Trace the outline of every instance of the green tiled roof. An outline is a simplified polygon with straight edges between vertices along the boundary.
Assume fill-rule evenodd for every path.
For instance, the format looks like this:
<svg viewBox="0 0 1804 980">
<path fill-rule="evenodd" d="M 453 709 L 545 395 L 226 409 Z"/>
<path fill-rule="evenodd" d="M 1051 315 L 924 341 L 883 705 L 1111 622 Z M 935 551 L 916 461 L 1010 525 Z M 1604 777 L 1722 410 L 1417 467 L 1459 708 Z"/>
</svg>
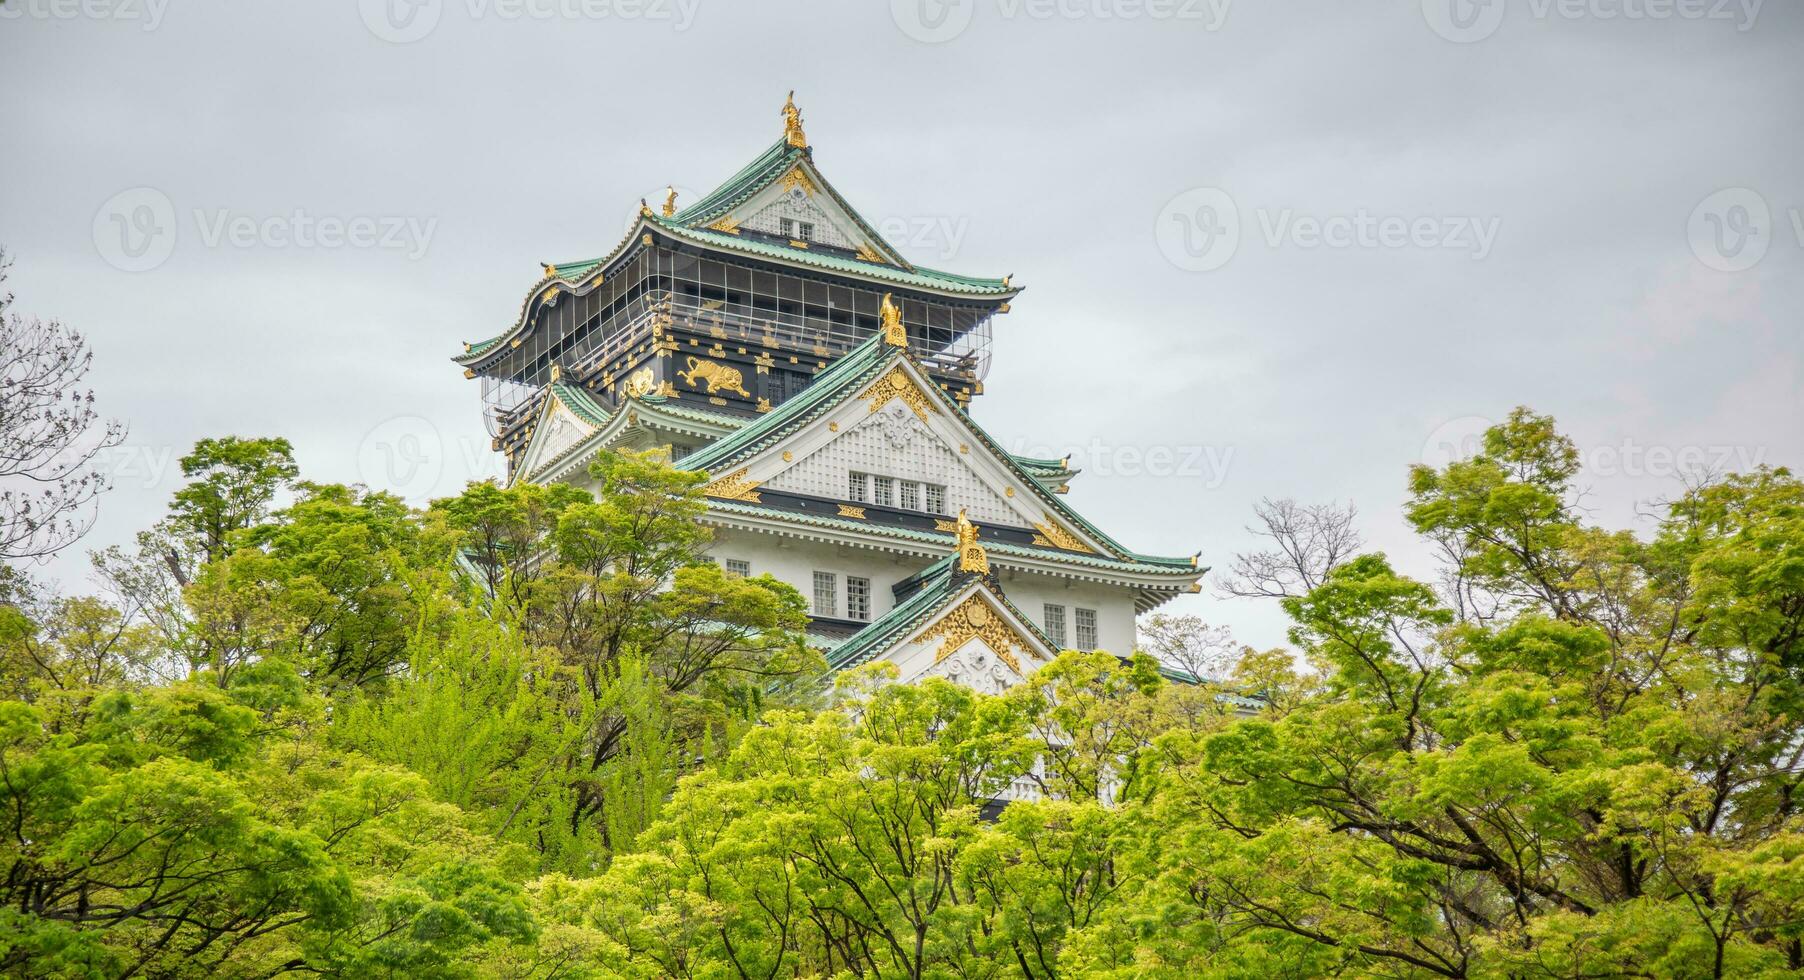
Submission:
<svg viewBox="0 0 1804 980">
<path fill-rule="evenodd" d="M 797 248 L 775 241 L 686 226 L 673 219 L 652 216 L 645 220 L 675 237 L 702 245 L 873 279 L 905 286 L 975 295 L 1005 295 L 1016 291 L 1001 279 L 966 276 L 919 266 L 907 269 L 825 251 Z"/>
<path fill-rule="evenodd" d="M 784 138 L 779 139 L 738 172 L 694 203 L 680 210 L 673 216 L 673 220 L 685 224 L 699 224 L 712 220 L 727 212 L 788 171 L 796 159 L 804 155 L 805 149 L 790 146 Z"/>
<path fill-rule="evenodd" d="M 646 211 L 640 214 L 641 223 L 693 244 L 904 286 L 972 296 L 1004 298 L 1020 291 L 1001 279 L 969 276 L 918 266 L 905 260 L 818 172 L 809 149 L 792 147 L 781 138 L 726 181 L 669 218 Z M 828 194 L 893 263 L 868 261 L 823 250 L 798 249 L 779 242 L 710 230 L 706 225 L 736 207 L 785 174 L 799 162 L 806 162 L 824 193 Z M 499 342 L 517 333 L 528 320 L 532 298 L 545 283 L 554 279 L 575 284 L 627 252 L 640 237 L 640 226 L 635 225 L 609 255 L 551 264 L 527 300 L 515 325 L 493 337 L 469 344 L 453 361 L 466 364 L 491 351 Z"/>
<path fill-rule="evenodd" d="M 955 548 L 957 539 L 950 533 L 887 525 L 852 519 L 809 514 L 747 502 L 710 498 L 707 502 L 712 510 L 745 516 L 769 518 L 828 529 L 848 531 L 871 537 L 884 537 Z M 1014 543 L 986 540 L 981 543 L 991 556 L 1011 556 L 1054 560 L 1062 563 L 1102 570 L 1174 575 L 1176 582 L 1188 581 L 1201 573 L 1184 560 L 1181 566 L 1137 558 L 1124 560 L 1102 555 L 1086 554 Z M 681 465 L 689 465 L 686 458 Z"/>
<path fill-rule="evenodd" d="M 948 556 L 897 586 L 898 590 L 911 587 L 915 589 L 890 611 L 831 650 L 828 657 L 830 669 L 843 670 L 866 662 L 889 646 L 896 638 L 922 626 L 940 612 L 973 581 L 972 577 L 954 573 L 955 556 Z M 1023 624 L 1036 640 L 1049 650 L 1058 649 L 1033 621 L 1026 616 L 991 582 L 985 590 Z"/>
</svg>

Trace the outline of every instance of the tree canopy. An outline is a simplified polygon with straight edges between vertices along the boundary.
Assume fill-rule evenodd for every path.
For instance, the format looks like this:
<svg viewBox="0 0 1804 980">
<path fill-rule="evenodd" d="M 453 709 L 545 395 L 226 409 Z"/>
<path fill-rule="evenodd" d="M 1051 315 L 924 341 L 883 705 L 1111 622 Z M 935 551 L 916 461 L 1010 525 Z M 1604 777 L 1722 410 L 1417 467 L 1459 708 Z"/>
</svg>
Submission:
<svg viewBox="0 0 1804 980">
<path fill-rule="evenodd" d="M 1639 532 L 1596 527 L 1578 505 L 1578 454 L 1549 419 L 1518 409 L 1467 460 L 1409 471 L 1405 517 L 1443 562 L 1422 580 L 1361 545 L 1351 509 L 1266 503 L 1260 514 L 1277 547 L 1239 565 L 1237 590 L 1283 605 L 1293 649 L 1242 651 L 1197 620 L 1163 618 L 1147 633 L 1154 650 L 1212 678 L 1177 684 L 1149 653 L 1066 652 L 1015 689 L 988 696 L 939 680 L 903 685 L 883 663 L 825 679 L 800 594 L 769 577 L 734 578 L 708 561 L 698 477 L 649 454 L 604 453 L 587 489 L 480 484 L 420 511 L 383 492 L 302 481 L 282 439 L 208 439 L 182 462 L 189 481 L 135 548 L 98 555 L 106 596 L 21 595 L 0 610 L 0 973 L 27 976 L 961 977 L 1430 976 L 1449 977 L 1787 976 L 1804 970 L 1804 483 L 1783 468 L 1728 475 L 1687 488 Z"/>
</svg>

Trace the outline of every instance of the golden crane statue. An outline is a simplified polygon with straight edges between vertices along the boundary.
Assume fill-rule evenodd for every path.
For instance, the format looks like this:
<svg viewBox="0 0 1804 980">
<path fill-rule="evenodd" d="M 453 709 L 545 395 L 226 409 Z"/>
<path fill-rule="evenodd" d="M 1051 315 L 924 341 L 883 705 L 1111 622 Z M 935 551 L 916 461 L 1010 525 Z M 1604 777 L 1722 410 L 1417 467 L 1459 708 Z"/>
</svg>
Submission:
<svg viewBox="0 0 1804 980">
<path fill-rule="evenodd" d="M 989 570 L 986 551 L 978 542 L 978 530 L 967 517 L 965 509 L 961 508 L 956 525 L 956 537 L 958 545 L 959 567 L 961 571 L 987 574 Z"/>
<path fill-rule="evenodd" d="M 887 344 L 907 349 L 908 343 L 905 327 L 902 322 L 900 309 L 893 303 L 891 294 L 885 293 L 880 312 L 882 333 Z"/>
<path fill-rule="evenodd" d="M 788 145 L 798 148 L 807 149 L 808 141 L 803 129 L 801 113 L 795 104 L 793 97 L 794 93 L 791 89 L 782 111 L 785 121 L 785 139 Z"/>
</svg>

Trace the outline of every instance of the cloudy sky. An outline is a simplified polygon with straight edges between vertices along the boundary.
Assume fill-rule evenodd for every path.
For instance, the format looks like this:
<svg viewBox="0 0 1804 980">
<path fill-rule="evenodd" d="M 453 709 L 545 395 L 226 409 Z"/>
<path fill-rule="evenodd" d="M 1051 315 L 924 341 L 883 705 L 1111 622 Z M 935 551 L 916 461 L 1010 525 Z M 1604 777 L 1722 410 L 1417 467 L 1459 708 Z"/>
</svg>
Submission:
<svg viewBox="0 0 1804 980">
<path fill-rule="evenodd" d="M 1518 403 L 1555 415 L 1585 452 L 1587 500 L 1601 522 L 1628 526 L 1692 464 L 1804 463 L 1804 9 L 1778 0 L 1451 0 L 1309 4 L 1219 0 L 896 0 L 886 3 L 671 0 L 333 0 L 285 5 L 174 0 L 6 0 L 0 8 L 0 123 L 8 175 L 0 184 L 0 239 L 13 255 L 18 309 L 78 325 L 92 341 L 100 406 L 131 424 L 130 444 L 106 460 L 117 481 L 86 547 L 122 542 L 158 516 L 179 476 L 174 460 L 200 436 L 284 434 L 309 478 L 391 486 L 422 502 L 496 469 L 478 415 L 478 391 L 446 358 L 507 324 L 543 261 L 591 257 L 611 247 L 638 199 L 671 182 L 696 194 L 729 175 L 778 136 L 783 95 L 794 88 L 821 168 L 913 260 L 975 275 L 1013 274 L 1029 290 L 997 324 L 994 368 L 973 412 L 1007 446 L 1084 466 L 1069 501 L 1135 549 L 1202 555 L 1218 567 L 1255 542 L 1243 529 L 1261 496 L 1356 502 L 1368 542 L 1424 576 L 1433 569 L 1399 518 L 1408 464 L 1445 458 Z M 1262 646 L 1283 641 L 1283 618 L 1268 605 L 1198 596 L 1174 602 Z M 79 588 L 85 561 L 73 554 L 45 571 Z"/>
</svg>

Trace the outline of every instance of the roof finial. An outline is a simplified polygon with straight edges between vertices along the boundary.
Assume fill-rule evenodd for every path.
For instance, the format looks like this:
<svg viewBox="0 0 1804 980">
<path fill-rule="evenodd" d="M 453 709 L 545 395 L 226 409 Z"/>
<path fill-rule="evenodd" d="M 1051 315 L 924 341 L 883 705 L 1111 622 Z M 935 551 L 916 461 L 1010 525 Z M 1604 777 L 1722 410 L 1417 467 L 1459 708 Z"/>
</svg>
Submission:
<svg viewBox="0 0 1804 980">
<path fill-rule="evenodd" d="M 643 217 L 648 217 L 652 216 L 652 212 L 645 198 L 641 198 L 640 205 L 640 215 Z"/>
<path fill-rule="evenodd" d="M 958 545 L 959 567 L 961 571 L 987 574 L 989 570 L 986 552 L 978 542 L 978 530 L 968 519 L 964 508 L 961 508 L 956 525 L 956 533 Z"/>
<path fill-rule="evenodd" d="M 666 217 L 672 217 L 676 211 L 675 203 L 677 198 L 677 191 L 673 185 L 667 186 L 667 195 L 662 207 L 662 214 Z"/>
<path fill-rule="evenodd" d="M 555 265 L 547 263 L 542 263 L 544 275 L 547 278 L 551 278 L 557 276 L 557 270 Z"/>
<path fill-rule="evenodd" d="M 551 363 L 549 373 L 550 381 L 554 383 L 561 381 L 561 366 L 556 363 Z"/>
<path fill-rule="evenodd" d="M 788 145 L 805 150 L 808 146 L 808 142 L 803 129 L 801 113 L 795 104 L 793 97 L 794 93 L 791 89 L 782 111 L 785 121 L 785 139 Z"/>
<path fill-rule="evenodd" d="M 907 348 L 908 342 L 905 328 L 901 320 L 901 313 L 898 307 L 893 303 L 891 294 L 885 293 L 880 312 L 882 332 L 886 343 L 894 347 Z"/>
</svg>

